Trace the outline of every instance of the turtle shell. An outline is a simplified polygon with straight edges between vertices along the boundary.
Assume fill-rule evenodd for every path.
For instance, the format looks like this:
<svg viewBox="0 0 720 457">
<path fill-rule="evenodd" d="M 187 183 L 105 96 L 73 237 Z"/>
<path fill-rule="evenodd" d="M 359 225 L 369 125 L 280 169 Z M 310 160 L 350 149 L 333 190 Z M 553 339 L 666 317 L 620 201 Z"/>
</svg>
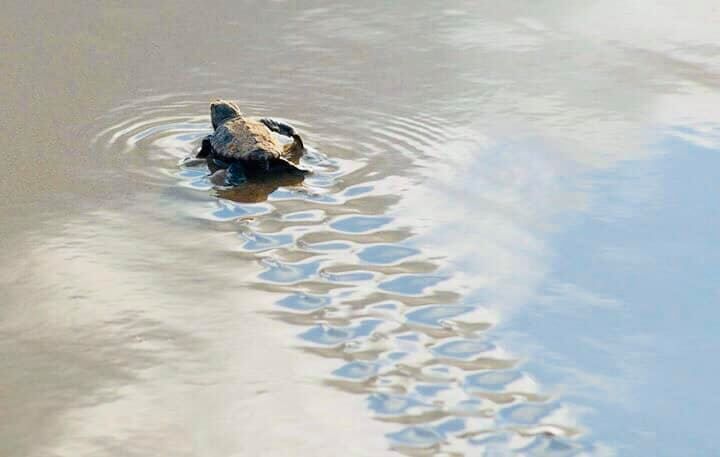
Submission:
<svg viewBox="0 0 720 457">
<path fill-rule="evenodd" d="M 252 158 L 250 154 L 262 151 L 269 155 L 269 159 L 281 157 L 283 151 L 283 147 L 266 126 L 259 121 L 242 117 L 238 117 L 227 121 L 218 127 L 210 139 L 212 147 L 216 155 L 225 158 L 240 160 L 248 160 Z"/>
</svg>

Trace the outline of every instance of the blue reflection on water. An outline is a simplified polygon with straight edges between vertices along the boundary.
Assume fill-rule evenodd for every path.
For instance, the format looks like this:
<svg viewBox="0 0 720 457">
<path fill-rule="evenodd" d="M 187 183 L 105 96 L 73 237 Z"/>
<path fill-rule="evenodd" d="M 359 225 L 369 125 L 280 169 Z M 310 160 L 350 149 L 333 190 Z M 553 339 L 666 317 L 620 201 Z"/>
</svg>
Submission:
<svg viewBox="0 0 720 457">
<path fill-rule="evenodd" d="M 488 406 L 482 401 L 478 399 L 469 399 L 467 400 L 463 400 L 457 403 L 453 409 L 454 412 L 470 415 L 477 415 Z"/>
<path fill-rule="evenodd" d="M 383 304 L 374 305 L 370 308 L 380 310 L 387 310 L 391 311 L 399 309 L 397 305 L 393 303 L 381 303 Z M 413 334 L 414 338 L 418 336 Z"/>
<path fill-rule="evenodd" d="M 283 263 L 279 262 L 269 263 L 268 269 L 260 274 L 259 277 L 268 281 L 280 283 L 291 283 L 314 277 L 318 270 L 321 261 L 312 261 L 303 263 Z"/>
<path fill-rule="evenodd" d="M 403 275 L 382 283 L 378 286 L 382 290 L 395 293 L 409 295 L 416 295 L 422 293 L 425 289 L 435 285 L 447 278 L 439 276 L 421 275 Z"/>
<path fill-rule="evenodd" d="M 351 246 L 349 243 L 339 242 L 327 242 L 325 243 L 315 243 L 307 246 L 310 249 L 316 251 L 330 251 L 347 250 L 351 248 Z"/>
<path fill-rule="evenodd" d="M 450 386 L 447 384 L 417 384 L 415 387 L 415 391 L 419 393 L 420 395 L 428 397 L 435 397 L 439 393 L 446 390 L 450 389 Z"/>
<path fill-rule="evenodd" d="M 284 188 L 279 188 L 270 195 L 269 199 L 273 201 L 290 200 L 305 200 L 323 203 L 337 203 L 337 199 L 330 195 L 326 194 L 320 194 L 314 193 L 310 194 L 299 190 Z"/>
<path fill-rule="evenodd" d="M 466 377 L 462 387 L 468 392 L 473 392 L 502 391 L 508 385 L 522 377 L 521 373 L 509 371 L 484 371 L 486 372 L 477 373 Z"/>
<path fill-rule="evenodd" d="M 371 231 L 379 228 L 390 222 L 391 218 L 382 216 L 352 216 L 348 217 L 345 217 L 330 224 L 333 229 L 343 232 L 352 233 L 361 233 Z"/>
<path fill-rule="evenodd" d="M 433 426 L 414 426 L 408 427 L 397 432 L 386 434 L 394 446 L 425 448 L 438 444 L 445 440 L 447 435 L 459 432 L 465 429 L 465 420 L 460 418 L 456 418 L 443 421 Z"/>
<path fill-rule="evenodd" d="M 431 447 L 443 441 L 443 435 L 430 427 L 412 426 L 393 433 L 387 434 L 387 436 L 393 445 L 407 447 Z"/>
<path fill-rule="evenodd" d="M 303 339 L 318 344 L 330 346 L 367 336 L 383 321 L 373 319 L 369 319 L 358 322 L 358 324 L 345 327 L 337 327 L 325 325 L 319 325 L 315 326 L 298 336 Z"/>
<path fill-rule="evenodd" d="M 522 455 L 557 457 L 570 457 L 586 455 L 593 455 L 594 451 L 593 447 L 579 442 L 572 442 L 564 438 L 560 437 L 544 435 L 538 435 L 527 445 L 517 450 Z"/>
<path fill-rule="evenodd" d="M 357 186 L 351 187 L 347 189 L 343 192 L 343 195 L 349 197 L 356 196 L 369 193 L 375 188 L 372 186 L 364 185 L 366 186 Z"/>
<path fill-rule="evenodd" d="M 360 361 L 355 361 L 346 364 L 332 373 L 334 375 L 340 378 L 344 378 L 348 380 L 359 381 L 365 380 L 376 375 L 379 371 L 380 367 L 380 363 Z"/>
<path fill-rule="evenodd" d="M 555 252 L 553 272 L 546 282 L 544 302 L 556 305 L 542 308 L 540 313 L 521 313 L 503 326 L 508 330 L 521 332 L 540 342 L 551 359 L 531 358 L 526 367 L 545 384 L 552 383 L 568 386 L 570 391 L 563 397 L 595 410 L 582 421 L 595 436 L 622 450 L 624 455 L 713 455 L 717 451 L 715 423 L 720 406 L 720 396 L 714 394 L 720 381 L 720 369 L 707 358 L 720 349 L 720 334 L 712 323 L 720 321 L 720 267 L 720 200 L 716 197 L 720 175 L 720 151 L 712 151 L 672 138 L 659 147 L 668 152 L 651 160 L 624 163 L 621 167 L 590 177 L 597 189 L 594 209 L 549 240 Z M 557 288 L 556 284 L 569 284 L 573 287 Z M 617 306 L 603 306 L 610 299 Z M 605 297 L 595 301 L 592 296 Z"/>
<path fill-rule="evenodd" d="M 475 310 L 473 306 L 451 305 L 431 305 L 418 308 L 405 314 L 405 316 L 408 322 L 433 327 L 441 327 L 444 320 L 454 318 Z"/>
<path fill-rule="evenodd" d="M 462 339 L 440 344 L 432 348 L 431 351 L 435 356 L 455 359 L 466 360 L 476 358 L 479 354 L 494 349 L 494 344 L 480 340 L 470 340 Z"/>
<path fill-rule="evenodd" d="M 358 257 L 363 261 L 374 264 L 391 264 L 410 256 L 418 254 L 418 250 L 401 246 L 384 244 L 380 245 L 375 245 L 365 248 L 358 253 Z"/>
<path fill-rule="evenodd" d="M 510 435 L 502 432 L 492 433 L 487 435 L 483 434 L 478 437 L 472 437 L 469 439 L 469 443 L 478 447 L 482 446 L 485 452 L 483 455 L 494 456 L 505 456 L 508 452 L 508 445 L 510 441 Z"/>
<path fill-rule="evenodd" d="M 268 208 L 263 205 L 249 205 L 239 204 L 222 199 L 218 199 L 217 203 L 219 207 L 217 210 L 213 211 L 212 215 L 217 219 L 222 220 L 230 220 L 242 217 L 261 214 L 268 212 Z"/>
<path fill-rule="evenodd" d="M 283 216 L 283 220 L 292 221 L 317 221 L 322 220 L 324 214 L 320 211 L 300 211 L 298 212 L 291 213 Z"/>
<path fill-rule="evenodd" d="M 407 352 L 397 351 L 387 353 L 386 358 L 389 360 L 393 361 L 397 361 L 407 357 L 408 353 Z"/>
<path fill-rule="evenodd" d="M 182 168 L 176 175 L 187 178 L 201 178 L 206 176 L 207 172 L 204 170 L 188 168 Z"/>
<path fill-rule="evenodd" d="M 401 415 L 407 413 L 411 408 L 426 407 L 431 407 L 433 406 L 407 396 L 391 395 L 380 393 L 369 395 L 368 402 L 369 408 L 377 414 L 380 415 Z"/>
<path fill-rule="evenodd" d="M 543 418 L 549 416 L 553 411 L 557 410 L 559 406 L 555 404 L 528 403 L 526 404 L 520 404 L 501 410 L 500 417 L 504 420 L 513 424 L 528 425 L 536 425 L 542 423 Z"/>
<path fill-rule="evenodd" d="M 257 234 L 257 233 L 247 240 L 243 246 L 243 249 L 249 251 L 257 251 L 269 249 L 285 245 L 292 244 L 294 240 L 292 236 L 293 235 L 285 234 L 265 235 Z"/>
<path fill-rule="evenodd" d="M 324 273 L 323 277 L 329 281 L 334 282 L 355 282 L 366 281 L 370 280 L 374 278 L 374 274 L 370 272 L 364 272 L 359 272 L 335 273 Z"/>
<path fill-rule="evenodd" d="M 325 307 L 331 303 L 331 298 L 328 296 L 322 296 L 296 293 L 288 296 L 278 301 L 276 304 L 282 307 L 298 311 L 311 311 Z"/>
</svg>

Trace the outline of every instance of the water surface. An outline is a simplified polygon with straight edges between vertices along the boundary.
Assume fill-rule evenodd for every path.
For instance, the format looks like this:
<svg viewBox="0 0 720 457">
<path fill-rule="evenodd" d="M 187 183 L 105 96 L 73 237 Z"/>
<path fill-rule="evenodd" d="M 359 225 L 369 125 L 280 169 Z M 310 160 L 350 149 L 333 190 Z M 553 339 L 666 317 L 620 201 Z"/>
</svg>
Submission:
<svg viewBox="0 0 720 457">
<path fill-rule="evenodd" d="M 712 360 L 720 342 L 710 323 L 718 320 L 718 205 L 714 196 L 720 134 L 719 10 L 710 2 L 504 2 L 395 2 L 391 4 L 250 2 L 148 4 L 11 2 L 0 17 L 3 124 L 0 146 L 2 160 L 0 303 L 0 454 L 9 456 L 290 455 L 658 455 L 713 455 L 718 373 Z M 216 97 L 235 98 L 249 115 L 276 116 L 295 124 L 311 148 L 303 163 L 315 173 L 298 186 L 248 187 L 233 193 L 213 189 L 203 169 L 178 165 L 209 131 L 208 101 Z"/>
</svg>

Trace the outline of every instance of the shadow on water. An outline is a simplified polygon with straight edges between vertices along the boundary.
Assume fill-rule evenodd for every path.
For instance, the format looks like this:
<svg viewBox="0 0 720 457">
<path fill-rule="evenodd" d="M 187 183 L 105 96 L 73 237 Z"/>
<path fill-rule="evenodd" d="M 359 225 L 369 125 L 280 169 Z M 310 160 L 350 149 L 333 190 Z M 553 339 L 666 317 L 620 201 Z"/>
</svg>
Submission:
<svg viewBox="0 0 720 457">
<path fill-rule="evenodd" d="M 282 187 L 286 188 L 302 184 L 304 177 L 280 177 L 246 182 L 233 188 L 217 189 L 215 194 L 220 198 L 233 201 L 239 203 L 258 203 L 266 201 L 268 197 Z"/>
</svg>

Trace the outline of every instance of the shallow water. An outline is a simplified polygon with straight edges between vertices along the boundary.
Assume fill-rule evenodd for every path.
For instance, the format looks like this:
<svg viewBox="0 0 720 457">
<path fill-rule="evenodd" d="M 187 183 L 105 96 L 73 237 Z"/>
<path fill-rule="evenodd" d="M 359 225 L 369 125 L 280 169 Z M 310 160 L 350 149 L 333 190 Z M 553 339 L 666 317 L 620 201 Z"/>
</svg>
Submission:
<svg viewBox="0 0 720 457">
<path fill-rule="evenodd" d="M 299 5 L 280 1 L 262 5 L 250 2 L 148 4 L 12 2 L 0 16 L 2 129 L 0 155 L 4 162 L 0 208 L 0 291 L 0 456 L 293 455 L 658 455 L 714 455 L 718 374 L 712 358 L 720 343 L 712 324 L 718 320 L 718 204 L 714 194 L 720 150 L 720 11 L 710 2 L 512 2 L 501 5 L 482 2 L 358 4 L 317 1 Z M 303 163 L 314 172 L 300 186 L 254 186 L 230 193 L 212 189 L 203 169 L 179 165 L 209 130 L 208 101 L 216 97 L 235 98 L 248 114 L 279 117 L 295 124 L 311 148 Z"/>
</svg>

